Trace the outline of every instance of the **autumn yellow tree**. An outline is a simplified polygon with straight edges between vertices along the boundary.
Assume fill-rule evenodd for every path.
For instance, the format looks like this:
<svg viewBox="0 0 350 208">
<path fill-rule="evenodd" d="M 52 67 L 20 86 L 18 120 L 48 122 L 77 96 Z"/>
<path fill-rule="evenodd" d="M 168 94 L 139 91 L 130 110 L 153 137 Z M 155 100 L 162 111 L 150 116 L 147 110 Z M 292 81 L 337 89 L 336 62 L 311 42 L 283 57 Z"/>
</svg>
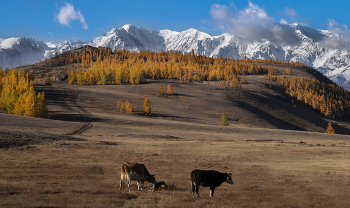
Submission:
<svg viewBox="0 0 350 208">
<path fill-rule="evenodd" d="M 117 107 L 117 109 L 120 109 L 121 108 L 121 104 L 120 100 L 118 100 Z"/>
<path fill-rule="evenodd" d="M 120 107 L 120 111 L 123 112 L 125 111 L 125 108 L 124 103 L 121 103 Z"/>
<path fill-rule="evenodd" d="M 132 105 L 127 101 L 129 100 L 126 100 L 125 105 L 125 111 L 128 113 L 133 112 L 133 110 Z"/>
<path fill-rule="evenodd" d="M 229 124 L 227 119 L 226 114 L 224 111 L 221 118 L 221 126 L 228 126 Z"/>
<path fill-rule="evenodd" d="M 146 115 L 151 115 L 151 110 L 149 100 L 147 96 L 145 95 L 143 96 L 145 97 L 144 104 L 144 110 L 143 114 Z"/>
<path fill-rule="evenodd" d="M 51 80 L 49 76 L 49 74 L 47 74 L 45 84 L 46 86 L 50 86 L 52 84 Z"/>
<path fill-rule="evenodd" d="M 328 125 L 327 129 L 325 133 L 334 134 L 335 134 L 335 132 L 332 126 L 331 127 L 331 123 L 328 123 Z"/>
<path fill-rule="evenodd" d="M 31 86 L 29 90 L 29 92 L 27 97 L 25 101 L 25 110 L 24 115 L 27 116 L 31 117 L 35 117 L 36 113 L 36 98 L 35 91 L 33 86 Z"/>
<path fill-rule="evenodd" d="M 45 102 L 45 95 L 43 91 L 42 93 L 38 93 L 37 97 L 36 101 L 37 99 L 36 106 L 36 117 L 45 118 L 47 117 L 48 113 L 47 108 Z"/>
<path fill-rule="evenodd" d="M 159 88 L 158 92 L 161 94 L 164 94 L 164 89 L 162 85 L 160 85 Z"/>
<path fill-rule="evenodd" d="M 172 89 L 170 85 L 170 83 L 167 87 L 167 93 L 168 95 L 172 95 L 173 93 Z"/>
</svg>

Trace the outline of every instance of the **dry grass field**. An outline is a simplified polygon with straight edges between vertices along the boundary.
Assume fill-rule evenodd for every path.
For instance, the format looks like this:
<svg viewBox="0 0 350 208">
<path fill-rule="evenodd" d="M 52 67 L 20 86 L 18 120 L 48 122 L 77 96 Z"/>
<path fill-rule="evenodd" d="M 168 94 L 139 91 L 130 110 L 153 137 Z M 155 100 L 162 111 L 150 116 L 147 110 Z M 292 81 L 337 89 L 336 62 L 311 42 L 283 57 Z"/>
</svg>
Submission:
<svg viewBox="0 0 350 208">
<path fill-rule="evenodd" d="M 43 137 L 53 138 L 40 144 L 35 143 L 17 147 L 0 149 L 1 156 L 0 173 L 0 207 L 179 207 L 350 207 L 349 200 L 350 178 L 349 172 L 350 156 L 350 147 L 347 136 L 303 132 L 245 128 L 229 126 L 224 130 L 219 126 L 178 123 L 167 123 L 161 129 L 156 126 L 136 127 L 121 119 L 125 125 L 97 124 L 81 135 L 72 137 L 67 136 L 62 138 L 58 135 L 42 132 Z M 128 192 L 126 186 L 123 191 L 119 191 L 120 167 L 124 161 L 143 161 L 151 173 L 155 173 L 158 181 L 165 181 L 169 186 L 169 190 L 158 192 L 147 192 L 151 185 L 146 182 L 144 191 L 137 191 L 136 183 L 132 182 L 132 192 Z M 209 198 L 209 188 L 200 188 L 200 198 L 192 199 L 189 174 L 195 168 L 216 170 L 233 173 L 234 185 L 225 183 L 218 187 L 213 198 Z M 12 130 L 12 135 L 20 134 L 39 141 L 41 137 L 22 126 L 20 131 Z M 66 128 L 66 123 L 48 121 L 46 125 L 53 125 L 57 128 Z M 42 119 L 26 118 L 22 120 L 40 120 Z M 204 130 L 197 130 L 196 126 Z M 7 125 L 2 123 L 2 127 Z M 7 132 L 2 128 L 2 132 Z"/>
<path fill-rule="evenodd" d="M 49 119 L 42 119 L 0 114 L 0 207 L 350 207 L 350 121 L 330 121 L 302 105 L 294 105 L 289 97 L 283 94 L 279 86 L 271 82 L 263 83 L 263 76 L 246 76 L 247 83 L 240 90 L 221 86 L 219 82 L 212 82 L 181 84 L 178 80 L 155 80 L 142 85 L 111 85 L 87 86 L 69 85 L 64 82 L 55 83 L 51 86 L 36 85 L 39 91 L 45 91 L 49 113 Z M 121 164 L 128 162 L 144 162 L 151 174 L 156 174 L 157 181 L 165 181 L 170 189 L 158 192 L 147 191 L 152 185 L 146 182 L 144 191 L 137 191 L 136 182 L 132 182 L 130 194 L 126 187 L 119 191 L 120 171 Z M 200 187 L 199 193 L 201 197 L 192 199 L 189 173 L 195 168 L 232 173 L 234 185 L 224 183 L 216 189 L 213 198 L 209 198 L 209 188 Z M 122 103 L 127 100 L 132 104 L 135 111 L 131 113 L 120 112 L 116 107 L 119 99 Z M 152 116 L 142 116 L 144 95 L 150 99 Z M 170 96 L 157 93 L 160 83 L 165 87 L 170 84 L 175 94 Z M 220 118 L 224 111 L 227 115 L 230 126 L 220 126 Z M 332 122 L 336 135 L 325 134 L 328 122 Z M 296 75 L 310 76 L 298 68 L 292 68 Z M 273 68 L 281 72 L 286 66 L 277 65 Z"/>
</svg>

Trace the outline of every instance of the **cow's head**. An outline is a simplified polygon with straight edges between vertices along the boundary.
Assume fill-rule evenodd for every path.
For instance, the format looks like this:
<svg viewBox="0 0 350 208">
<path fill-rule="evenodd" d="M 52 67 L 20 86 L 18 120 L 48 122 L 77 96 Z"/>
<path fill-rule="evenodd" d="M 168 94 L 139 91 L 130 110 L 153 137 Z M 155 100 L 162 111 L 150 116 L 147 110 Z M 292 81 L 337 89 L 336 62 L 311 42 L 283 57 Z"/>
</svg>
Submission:
<svg viewBox="0 0 350 208">
<path fill-rule="evenodd" d="M 227 183 L 232 184 L 233 184 L 232 175 L 231 173 L 226 173 L 226 178 L 227 176 L 226 181 Z"/>
<path fill-rule="evenodd" d="M 147 181 L 150 183 L 155 184 L 157 184 L 157 182 L 155 178 L 155 174 L 150 174 L 150 176 L 149 176 Z"/>
</svg>

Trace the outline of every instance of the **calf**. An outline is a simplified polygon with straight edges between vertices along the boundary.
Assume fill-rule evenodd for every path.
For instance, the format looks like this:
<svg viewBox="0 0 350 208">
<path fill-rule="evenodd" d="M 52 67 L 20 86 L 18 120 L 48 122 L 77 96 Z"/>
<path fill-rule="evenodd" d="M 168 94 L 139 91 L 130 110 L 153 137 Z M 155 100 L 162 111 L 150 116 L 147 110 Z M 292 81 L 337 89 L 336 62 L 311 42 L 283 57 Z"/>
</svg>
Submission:
<svg viewBox="0 0 350 208">
<path fill-rule="evenodd" d="M 130 163 L 126 162 L 128 163 L 123 164 L 121 168 L 120 190 L 122 190 L 124 179 L 126 179 L 129 192 L 130 192 L 130 185 L 132 180 L 137 181 L 138 189 L 138 191 L 143 190 L 143 186 L 145 181 L 148 181 L 149 183 L 156 184 L 157 182 L 155 179 L 154 175 L 149 173 L 146 167 L 143 163 Z"/>
<path fill-rule="evenodd" d="M 230 184 L 233 184 L 231 173 L 221 173 L 217 171 L 213 170 L 200 170 L 196 169 L 191 172 L 190 177 L 191 175 L 191 184 L 193 199 L 196 191 L 198 198 L 199 196 L 199 186 L 208 187 L 210 187 L 210 197 L 214 197 L 213 196 L 215 188 L 221 185 L 221 183 L 226 182 Z"/>
<path fill-rule="evenodd" d="M 165 184 L 166 183 L 162 181 L 157 183 L 150 189 L 148 190 L 151 191 L 158 191 L 163 190 L 169 187 Z"/>
</svg>

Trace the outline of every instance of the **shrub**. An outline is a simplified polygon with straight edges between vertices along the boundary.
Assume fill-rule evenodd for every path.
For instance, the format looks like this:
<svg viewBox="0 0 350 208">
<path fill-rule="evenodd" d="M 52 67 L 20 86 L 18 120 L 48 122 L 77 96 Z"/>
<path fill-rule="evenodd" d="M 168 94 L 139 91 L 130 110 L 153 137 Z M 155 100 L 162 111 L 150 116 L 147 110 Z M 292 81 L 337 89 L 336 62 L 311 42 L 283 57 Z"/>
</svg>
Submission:
<svg viewBox="0 0 350 208">
<path fill-rule="evenodd" d="M 225 111 L 222 115 L 221 120 L 221 126 L 228 126 L 229 124 L 227 120 L 226 114 Z"/>
</svg>

